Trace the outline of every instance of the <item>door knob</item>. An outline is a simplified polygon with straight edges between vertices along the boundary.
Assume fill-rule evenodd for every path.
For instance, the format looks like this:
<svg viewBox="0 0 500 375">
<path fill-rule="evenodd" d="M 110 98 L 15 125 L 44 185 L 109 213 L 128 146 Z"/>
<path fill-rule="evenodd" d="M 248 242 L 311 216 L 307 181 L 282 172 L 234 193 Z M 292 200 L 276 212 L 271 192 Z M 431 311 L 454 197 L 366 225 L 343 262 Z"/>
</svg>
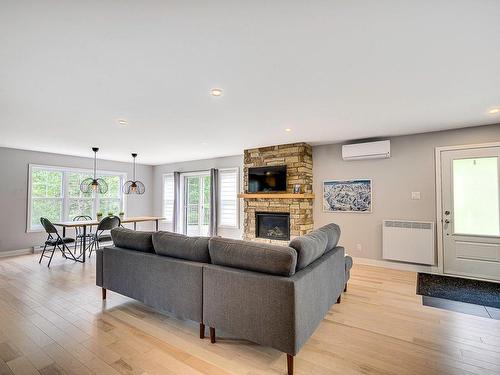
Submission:
<svg viewBox="0 0 500 375">
<path fill-rule="evenodd" d="M 450 215 L 450 211 L 448 210 L 447 210 L 443 213 L 446 215 Z"/>
<path fill-rule="evenodd" d="M 446 219 L 444 220 L 445 224 L 449 224 L 450 222 L 450 220 Z"/>
</svg>

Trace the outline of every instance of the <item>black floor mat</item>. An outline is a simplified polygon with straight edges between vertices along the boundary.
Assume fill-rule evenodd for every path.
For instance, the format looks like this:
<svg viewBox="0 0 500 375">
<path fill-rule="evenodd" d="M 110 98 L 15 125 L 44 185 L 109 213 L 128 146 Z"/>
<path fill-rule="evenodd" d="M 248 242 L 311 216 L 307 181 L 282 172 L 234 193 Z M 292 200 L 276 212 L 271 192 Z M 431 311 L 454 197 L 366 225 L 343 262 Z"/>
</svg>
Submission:
<svg viewBox="0 0 500 375">
<path fill-rule="evenodd" d="M 485 306 L 500 308 L 500 283 L 496 283 L 484 281 L 473 280 L 439 275 L 435 275 L 423 273 L 418 273 L 417 286 L 417 294 L 421 295 L 441 298 L 475 304 Z"/>
</svg>

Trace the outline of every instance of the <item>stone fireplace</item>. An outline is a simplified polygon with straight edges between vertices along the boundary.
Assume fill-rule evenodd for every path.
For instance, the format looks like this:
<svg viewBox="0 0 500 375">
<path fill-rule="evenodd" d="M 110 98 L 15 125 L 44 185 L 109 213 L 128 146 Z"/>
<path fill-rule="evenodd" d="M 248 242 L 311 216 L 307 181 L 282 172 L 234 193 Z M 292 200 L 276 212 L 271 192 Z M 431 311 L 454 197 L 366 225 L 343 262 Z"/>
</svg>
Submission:
<svg viewBox="0 0 500 375">
<path fill-rule="evenodd" d="M 239 195 L 244 201 L 244 239 L 270 243 L 287 244 L 290 239 L 310 232 L 313 228 L 313 202 L 314 196 L 312 190 L 312 147 L 305 143 L 290 144 L 244 150 L 244 193 Z M 276 166 L 287 165 L 287 191 L 280 193 L 248 193 L 248 168 L 253 167 Z M 294 185 L 300 185 L 300 193 L 294 193 Z"/>
</svg>

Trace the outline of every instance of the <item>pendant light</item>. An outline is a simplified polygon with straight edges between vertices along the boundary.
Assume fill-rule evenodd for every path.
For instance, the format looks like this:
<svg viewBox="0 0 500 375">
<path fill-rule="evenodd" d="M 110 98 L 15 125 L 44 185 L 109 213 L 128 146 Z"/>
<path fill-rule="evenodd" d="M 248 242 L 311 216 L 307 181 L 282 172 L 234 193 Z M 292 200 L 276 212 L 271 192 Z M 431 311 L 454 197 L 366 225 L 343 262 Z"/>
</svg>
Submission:
<svg viewBox="0 0 500 375">
<path fill-rule="evenodd" d="M 80 187 L 81 192 L 85 193 L 89 193 L 94 192 L 102 194 L 106 193 L 108 189 L 108 186 L 105 180 L 101 178 L 97 178 L 97 153 L 100 149 L 96 147 L 93 147 L 92 150 L 94 153 L 94 161 L 93 174 L 93 178 L 86 178 L 81 182 Z"/>
<path fill-rule="evenodd" d="M 123 190 L 124 194 L 140 194 L 138 195 L 144 194 L 145 190 L 145 185 L 140 181 L 136 180 L 136 165 L 135 161 L 137 156 L 137 153 L 132 153 L 133 161 L 133 180 L 130 180 L 126 182 L 123 186 Z"/>
</svg>

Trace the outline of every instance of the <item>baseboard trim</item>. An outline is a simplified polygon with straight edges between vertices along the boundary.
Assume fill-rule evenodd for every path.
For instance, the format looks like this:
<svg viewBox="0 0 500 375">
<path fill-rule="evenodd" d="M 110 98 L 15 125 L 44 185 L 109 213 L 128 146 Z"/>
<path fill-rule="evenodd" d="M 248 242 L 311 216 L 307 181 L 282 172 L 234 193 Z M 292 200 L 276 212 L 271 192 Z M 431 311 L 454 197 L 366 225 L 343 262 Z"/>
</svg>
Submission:
<svg viewBox="0 0 500 375">
<path fill-rule="evenodd" d="M 434 267 L 432 266 L 419 265 L 415 264 L 411 264 L 396 262 L 385 260 L 381 260 L 366 258 L 353 257 L 353 262 L 359 264 L 374 266 L 379 267 L 399 270 L 417 272 L 435 273 Z"/>
<path fill-rule="evenodd" d="M 22 255 L 32 254 L 33 252 L 33 248 L 30 248 L 26 249 L 22 249 L 6 251 L 1 251 L 0 254 L 0 258 L 7 257 L 17 256 Z"/>
</svg>

